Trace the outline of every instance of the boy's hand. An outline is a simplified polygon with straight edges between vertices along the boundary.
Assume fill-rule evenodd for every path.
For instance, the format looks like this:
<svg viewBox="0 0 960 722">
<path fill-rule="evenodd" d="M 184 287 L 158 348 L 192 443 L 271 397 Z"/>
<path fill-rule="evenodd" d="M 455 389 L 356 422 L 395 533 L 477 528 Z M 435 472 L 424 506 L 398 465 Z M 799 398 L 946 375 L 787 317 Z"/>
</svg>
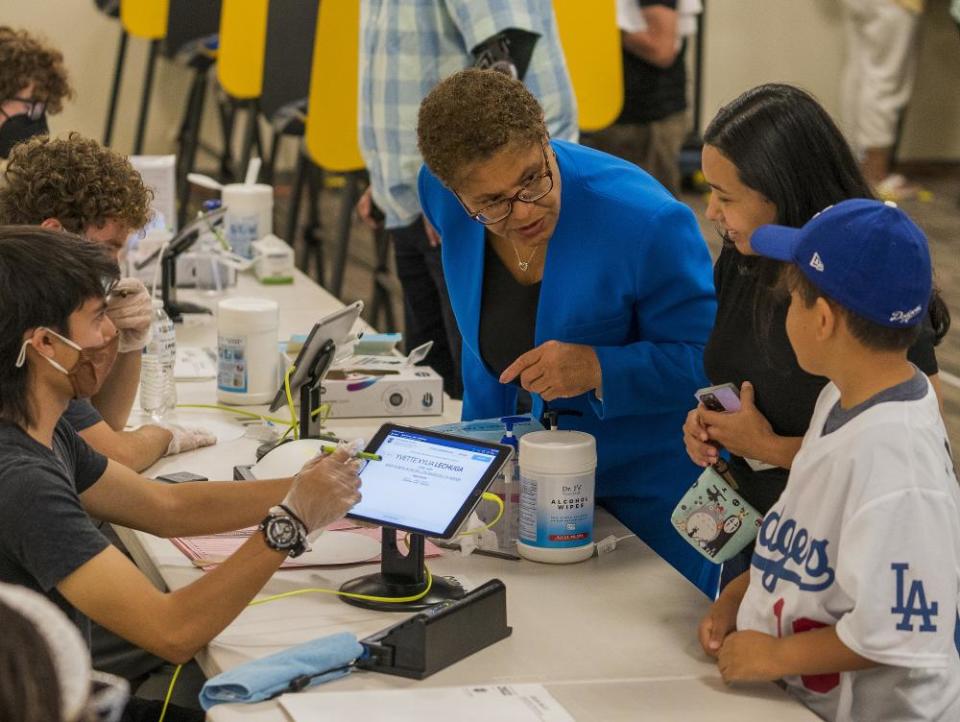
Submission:
<svg viewBox="0 0 960 722">
<path fill-rule="evenodd" d="M 743 382 L 740 393 L 741 410 L 734 412 L 716 412 L 703 408 L 698 409 L 700 422 L 705 428 L 709 438 L 717 442 L 734 454 L 739 456 L 767 461 L 765 450 L 775 435 L 769 422 L 757 408 L 754 402 L 754 389 L 751 383 Z"/>
<path fill-rule="evenodd" d="M 773 681 L 781 678 L 783 674 L 778 663 L 778 656 L 780 640 L 770 635 L 750 630 L 734 632 L 725 638 L 719 653 L 718 666 L 723 679 L 726 683 L 741 682 Z"/>
<path fill-rule="evenodd" d="M 700 643 L 705 653 L 715 659 L 718 655 L 726 637 L 736 629 L 737 605 L 721 597 L 711 607 L 708 613 L 700 622 L 698 633 Z"/>
</svg>

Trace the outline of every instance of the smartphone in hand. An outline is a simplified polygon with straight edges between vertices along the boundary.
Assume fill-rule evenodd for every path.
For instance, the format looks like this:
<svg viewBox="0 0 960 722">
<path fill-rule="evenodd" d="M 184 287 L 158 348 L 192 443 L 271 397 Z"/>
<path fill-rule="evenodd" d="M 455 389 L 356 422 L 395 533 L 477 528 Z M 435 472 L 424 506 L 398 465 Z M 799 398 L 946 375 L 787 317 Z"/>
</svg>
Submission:
<svg viewBox="0 0 960 722">
<path fill-rule="evenodd" d="M 718 385 L 704 388 L 695 392 L 695 396 L 708 410 L 718 412 L 732 412 L 739 411 L 741 407 L 738 387 L 731 383 L 725 383 Z"/>
</svg>

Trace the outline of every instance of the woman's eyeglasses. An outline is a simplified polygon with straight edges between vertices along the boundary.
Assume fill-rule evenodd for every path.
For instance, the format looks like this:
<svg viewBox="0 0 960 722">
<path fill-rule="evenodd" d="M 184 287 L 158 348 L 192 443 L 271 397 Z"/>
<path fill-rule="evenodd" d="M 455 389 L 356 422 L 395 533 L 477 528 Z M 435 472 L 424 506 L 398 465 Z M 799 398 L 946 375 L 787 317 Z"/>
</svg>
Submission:
<svg viewBox="0 0 960 722">
<path fill-rule="evenodd" d="M 457 196 L 469 216 L 483 225 L 491 225 L 502 221 L 508 217 L 511 213 L 515 202 L 533 203 L 545 197 L 553 188 L 553 179 L 546 151 L 545 145 L 541 145 L 546 170 L 532 179 L 527 183 L 511 197 L 494 202 L 474 212 L 470 211 L 457 194 Z"/>
</svg>

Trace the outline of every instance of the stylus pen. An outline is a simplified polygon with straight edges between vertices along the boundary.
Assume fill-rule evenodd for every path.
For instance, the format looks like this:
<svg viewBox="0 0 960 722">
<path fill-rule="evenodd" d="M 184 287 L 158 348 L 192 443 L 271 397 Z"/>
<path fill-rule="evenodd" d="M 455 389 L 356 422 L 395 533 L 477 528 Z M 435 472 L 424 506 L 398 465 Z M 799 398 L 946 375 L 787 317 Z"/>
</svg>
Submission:
<svg viewBox="0 0 960 722">
<path fill-rule="evenodd" d="M 368 452 L 361 451 L 354 454 L 355 458 L 358 458 L 371 461 L 380 461 L 383 459 L 380 455 Z M 336 451 L 338 447 L 328 446 L 322 446 L 321 449 L 324 453 L 332 453 Z"/>
</svg>

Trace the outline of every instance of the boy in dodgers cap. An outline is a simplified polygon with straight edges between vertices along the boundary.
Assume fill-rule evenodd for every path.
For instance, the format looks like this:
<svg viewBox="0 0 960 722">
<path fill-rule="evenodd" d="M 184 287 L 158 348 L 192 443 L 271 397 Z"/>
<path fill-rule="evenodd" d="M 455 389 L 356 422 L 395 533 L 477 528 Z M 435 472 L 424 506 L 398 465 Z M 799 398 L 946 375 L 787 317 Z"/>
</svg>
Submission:
<svg viewBox="0 0 960 722">
<path fill-rule="evenodd" d="M 858 198 L 830 206 L 799 229 L 770 225 L 759 228 L 750 239 L 756 253 L 788 263 L 783 278 L 792 298 L 786 321 L 787 334 L 802 369 L 831 379 L 822 392 L 783 494 L 763 520 L 750 570 L 727 586 L 699 627 L 701 645 L 715 655 L 725 681 L 783 680 L 789 691 L 824 719 L 960 720 L 960 657 L 953 642 L 960 588 L 960 496 L 947 437 L 935 395 L 926 376 L 906 360 L 906 352 L 916 336 L 932 295 L 932 273 L 927 238 L 905 213 L 892 204 Z"/>
</svg>

